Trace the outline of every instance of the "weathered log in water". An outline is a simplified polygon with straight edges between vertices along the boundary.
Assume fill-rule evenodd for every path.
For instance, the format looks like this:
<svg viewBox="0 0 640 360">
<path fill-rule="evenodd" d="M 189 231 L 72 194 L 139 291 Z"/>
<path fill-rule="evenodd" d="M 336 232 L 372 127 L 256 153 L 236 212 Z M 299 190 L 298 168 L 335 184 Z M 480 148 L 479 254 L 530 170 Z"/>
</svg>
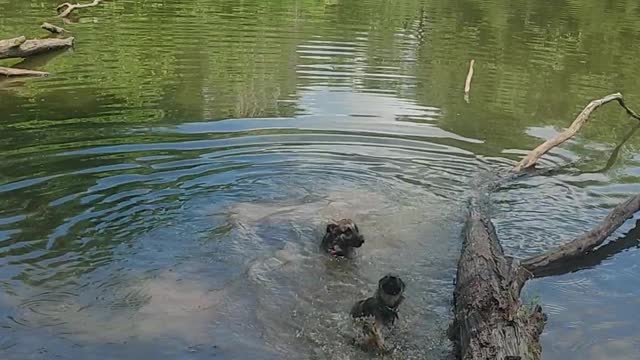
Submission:
<svg viewBox="0 0 640 360">
<path fill-rule="evenodd" d="M 570 242 L 555 249 L 520 262 L 505 255 L 487 211 L 480 204 L 480 198 L 483 194 L 479 192 L 478 197 L 472 198 L 468 212 L 461 255 L 459 260 L 454 295 L 454 321 L 450 328 L 449 337 L 454 342 L 458 358 L 465 360 L 537 360 L 541 358 L 540 335 L 544 327 L 546 316 L 539 305 L 525 306 L 520 299 L 521 289 L 529 278 L 559 274 L 580 269 L 570 264 L 577 264 L 575 260 L 587 256 L 628 219 L 640 209 L 640 195 L 633 196 L 613 209 L 599 226 Z M 511 173 L 498 180 L 515 179 L 525 170 L 534 166 L 545 153 L 575 135 L 587 121 L 591 113 L 600 106 L 615 100 L 634 118 L 640 119 L 636 113 L 625 105 L 622 95 L 617 93 L 591 102 L 578 116 L 569 129 L 539 146 L 520 162 Z M 492 184 L 486 184 L 486 189 L 496 189 Z"/>
<path fill-rule="evenodd" d="M 523 306 L 520 300 L 520 291 L 529 274 L 522 271 L 517 261 L 507 258 L 504 254 L 491 221 L 478 205 L 472 202 L 467 219 L 462 253 L 459 260 L 454 297 L 454 323 L 450 329 L 450 337 L 456 345 L 459 357 L 466 360 L 496 360 L 539 359 L 541 351 L 539 340 L 544 324 L 545 317 L 539 305 L 530 310 Z"/>
<path fill-rule="evenodd" d="M 28 40 L 23 36 L 5 40 L 0 40 L 0 59 L 11 58 L 23 58 L 39 54 L 56 50 L 68 48 L 73 46 L 74 41 L 73 37 L 62 39 L 38 39 Z"/>
<path fill-rule="evenodd" d="M 44 72 L 24 69 L 14 68 L 0 67 L 0 76 L 10 77 L 29 76 L 46 76 L 50 73 Z"/>
</svg>

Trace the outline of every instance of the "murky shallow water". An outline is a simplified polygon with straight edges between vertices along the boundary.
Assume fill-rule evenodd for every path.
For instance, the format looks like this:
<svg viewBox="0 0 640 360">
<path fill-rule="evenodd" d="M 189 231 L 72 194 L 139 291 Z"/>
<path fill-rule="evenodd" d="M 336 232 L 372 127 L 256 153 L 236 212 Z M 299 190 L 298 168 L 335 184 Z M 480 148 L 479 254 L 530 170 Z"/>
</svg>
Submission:
<svg viewBox="0 0 640 360">
<path fill-rule="evenodd" d="M 589 99 L 622 90 L 631 105 L 640 104 L 637 37 L 640 8 L 633 2 L 570 1 L 565 3 L 476 1 L 359 1 L 209 2 L 155 0 L 106 2 L 98 8 L 82 11 L 69 27 L 78 40 L 74 51 L 36 59 L 20 65 L 53 72 L 49 78 L 0 82 L 0 353 L 4 359 L 130 359 L 148 356 L 160 359 L 249 359 L 354 359 L 371 357 L 348 344 L 353 330 L 346 313 L 353 302 L 372 292 L 380 275 L 398 272 L 409 284 L 399 326 L 391 337 L 397 359 L 445 358 L 450 346 L 445 338 L 466 198 L 487 172 L 507 168 L 528 149 L 566 125 Z M 509 253 L 523 257 L 567 240 L 598 222 L 615 203 L 639 190 L 636 125 L 613 106 L 600 111 L 583 134 L 544 160 L 545 167 L 579 161 L 561 173 L 517 182 L 493 195 L 495 224 Z M 526 288 L 527 298 L 540 300 L 551 318 L 543 336 L 544 358 L 632 359 L 640 349 L 637 231 L 632 220 L 616 236 L 632 230 L 610 256 L 590 259 L 581 272 L 535 281 Z M 316 251 L 325 221 L 342 216 L 354 217 L 368 240 L 353 262 L 333 262 Z M 21 34 L 41 37 L 36 25 L 52 18 L 56 2 L 0 1 L 0 39 Z M 470 57 L 477 63 L 469 104 L 463 100 L 461 91 Z"/>
</svg>

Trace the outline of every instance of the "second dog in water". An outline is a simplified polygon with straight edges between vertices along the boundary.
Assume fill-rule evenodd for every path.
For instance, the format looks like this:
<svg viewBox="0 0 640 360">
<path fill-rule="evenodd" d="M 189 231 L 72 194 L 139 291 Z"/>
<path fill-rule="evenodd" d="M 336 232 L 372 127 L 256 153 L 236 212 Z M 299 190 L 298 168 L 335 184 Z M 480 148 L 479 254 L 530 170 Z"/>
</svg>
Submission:
<svg viewBox="0 0 640 360">
<path fill-rule="evenodd" d="M 321 246 L 323 250 L 331 255 L 336 256 L 352 257 L 354 253 L 354 249 L 361 247 L 364 243 L 364 237 L 360 233 L 357 225 L 350 219 L 343 219 L 336 222 L 332 222 L 327 225 L 325 234 L 322 240 Z"/>
<path fill-rule="evenodd" d="M 382 328 L 388 326 L 393 325 L 398 316 L 399 305 L 403 302 L 404 298 L 405 283 L 400 277 L 393 275 L 385 275 L 379 282 L 375 295 L 364 300 L 359 301 L 352 307 L 351 312 L 352 317 L 357 318 L 366 317 L 373 318 L 373 323 L 364 322 L 365 342 L 368 347 L 374 347 L 381 351 L 385 350 L 384 343 L 384 339 L 382 335 Z"/>
</svg>

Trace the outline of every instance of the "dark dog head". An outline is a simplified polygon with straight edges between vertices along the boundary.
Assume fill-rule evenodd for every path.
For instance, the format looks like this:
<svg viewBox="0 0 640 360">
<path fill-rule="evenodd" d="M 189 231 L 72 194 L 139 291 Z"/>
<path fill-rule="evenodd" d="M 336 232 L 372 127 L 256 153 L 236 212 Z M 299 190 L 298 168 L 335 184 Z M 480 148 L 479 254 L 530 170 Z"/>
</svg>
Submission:
<svg viewBox="0 0 640 360">
<path fill-rule="evenodd" d="M 360 248 L 364 243 L 364 236 L 361 235 L 357 226 L 351 219 L 343 219 L 336 222 L 333 222 L 327 225 L 325 234 L 323 240 L 323 248 L 331 254 L 337 256 L 348 256 L 353 248 Z"/>
<path fill-rule="evenodd" d="M 397 308 L 404 299 L 403 295 L 405 288 L 405 284 L 401 278 L 395 275 L 389 274 L 380 279 L 378 285 L 378 289 L 377 293 L 378 297 L 383 304 L 384 305 L 391 308 Z"/>
</svg>

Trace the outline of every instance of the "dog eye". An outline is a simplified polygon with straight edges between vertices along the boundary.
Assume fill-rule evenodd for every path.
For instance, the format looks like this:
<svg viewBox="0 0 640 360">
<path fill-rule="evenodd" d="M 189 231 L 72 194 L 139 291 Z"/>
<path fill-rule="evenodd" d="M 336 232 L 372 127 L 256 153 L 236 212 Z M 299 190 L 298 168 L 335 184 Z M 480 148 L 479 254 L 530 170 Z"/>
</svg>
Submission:
<svg viewBox="0 0 640 360">
<path fill-rule="evenodd" d="M 352 233 L 352 229 L 351 228 L 347 228 L 349 229 L 346 229 L 345 233 L 347 234 L 351 234 Z"/>
</svg>

